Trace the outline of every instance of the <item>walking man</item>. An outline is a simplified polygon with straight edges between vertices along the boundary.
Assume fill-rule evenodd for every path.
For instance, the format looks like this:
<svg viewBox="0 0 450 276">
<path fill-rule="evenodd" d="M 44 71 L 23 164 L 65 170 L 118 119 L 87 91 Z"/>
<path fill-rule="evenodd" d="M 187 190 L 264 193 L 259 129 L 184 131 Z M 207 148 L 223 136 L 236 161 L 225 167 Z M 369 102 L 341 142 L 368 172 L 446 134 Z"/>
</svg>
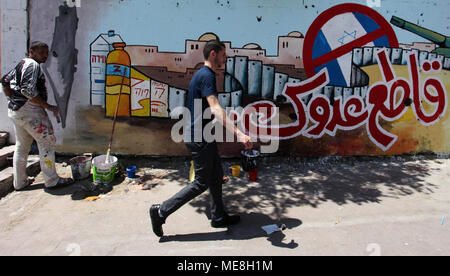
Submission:
<svg viewBox="0 0 450 276">
<path fill-rule="evenodd" d="M 252 148 L 250 137 L 244 134 L 234 125 L 232 121 L 227 119 L 226 113 L 219 103 L 216 87 L 216 71 L 224 65 L 226 61 L 226 52 L 225 45 L 217 40 L 212 40 L 206 43 L 203 53 L 205 60 L 205 64 L 192 78 L 188 92 L 186 105 L 190 112 L 191 116 L 190 124 L 186 128 L 185 134 L 191 134 L 187 137 L 185 136 L 185 144 L 187 148 L 191 153 L 194 162 L 195 178 L 191 183 L 169 199 L 160 204 L 152 205 L 149 211 L 153 230 L 157 236 L 162 237 L 163 233 L 162 225 L 166 222 L 167 217 L 191 200 L 201 194 L 209 188 L 211 199 L 211 226 L 216 228 L 229 226 L 238 223 L 241 218 L 237 215 L 231 216 L 226 212 L 222 197 L 223 170 L 216 142 L 215 141 L 208 143 L 203 136 L 203 128 L 213 119 L 204 119 L 203 114 L 209 107 L 216 120 L 221 123 L 228 130 L 235 134 L 239 141 L 243 143 L 246 149 Z M 201 101 L 201 112 L 195 112 L 194 108 L 195 102 Z M 198 126 L 200 121 L 202 127 Z"/>
<path fill-rule="evenodd" d="M 13 161 L 14 179 L 14 188 L 19 191 L 31 184 L 26 173 L 26 168 L 29 151 L 34 139 L 36 141 L 39 149 L 40 165 L 45 181 L 45 187 L 49 189 L 62 187 L 73 183 L 73 179 L 69 178 L 60 178 L 56 172 L 55 163 L 55 144 L 56 140 L 51 122 L 47 114 L 46 110 L 52 112 L 59 122 L 59 110 L 57 106 L 50 105 L 46 102 L 48 97 L 45 82 L 45 77 L 40 67 L 40 63 L 45 63 L 48 57 L 48 45 L 42 42 L 33 42 L 30 47 L 28 57 L 23 59 L 17 66 L 1 79 L 4 92 L 8 99 L 8 116 L 13 122 L 15 131 L 16 145 Z"/>
</svg>

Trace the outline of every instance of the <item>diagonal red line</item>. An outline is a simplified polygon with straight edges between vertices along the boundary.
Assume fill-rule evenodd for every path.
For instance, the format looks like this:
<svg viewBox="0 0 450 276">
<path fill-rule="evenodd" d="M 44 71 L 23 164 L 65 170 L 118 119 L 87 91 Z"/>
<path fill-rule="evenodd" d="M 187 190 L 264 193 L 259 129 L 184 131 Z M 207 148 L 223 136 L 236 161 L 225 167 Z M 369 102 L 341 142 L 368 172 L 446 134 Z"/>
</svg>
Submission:
<svg viewBox="0 0 450 276">
<path fill-rule="evenodd" d="M 312 61 L 313 67 L 314 68 L 327 63 L 340 57 L 347 53 L 351 52 L 355 48 L 362 47 L 370 42 L 379 38 L 385 35 L 384 30 L 380 28 L 377 30 L 363 36 L 332 51 Z"/>
<path fill-rule="evenodd" d="M 144 82 L 144 80 L 133 78 L 131 79 L 138 80 L 140 81 L 138 82 L 131 86 L 133 87 L 143 82 Z"/>
</svg>

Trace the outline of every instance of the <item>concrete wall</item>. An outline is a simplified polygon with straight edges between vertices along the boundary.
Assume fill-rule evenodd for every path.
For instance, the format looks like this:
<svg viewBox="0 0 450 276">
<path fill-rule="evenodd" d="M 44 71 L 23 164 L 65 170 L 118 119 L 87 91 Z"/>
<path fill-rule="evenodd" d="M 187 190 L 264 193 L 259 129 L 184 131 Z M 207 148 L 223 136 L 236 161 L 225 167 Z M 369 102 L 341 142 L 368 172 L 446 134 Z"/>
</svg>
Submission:
<svg viewBox="0 0 450 276">
<path fill-rule="evenodd" d="M 190 79 L 201 64 L 203 46 L 208 39 L 219 38 L 225 42 L 228 59 L 217 80 L 219 100 L 224 108 L 279 107 L 279 122 L 269 126 L 275 134 L 264 137 L 279 140 L 278 154 L 308 156 L 353 155 L 391 155 L 427 151 L 450 153 L 450 117 L 447 111 L 449 86 L 449 54 L 429 52 L 439 47 L 435 43 L 391 23 L 395 16 L 444 35 L 449 35 L 450 20 L 446 12 L 450 6 L 449 1 L 437 0 L 413 5 L 408 1 L 293 1 L 289 0 L 275 1 L 207 1 L 77 0 L 64 6 L 62 0 L 30 0 L 28 9 L 30 21 L 29 28 L 30 40 L 46 41 L 51 47 L 51 57 L 43 67 L 46 73 L 51 102 L 61 107 L 63 124 L 54 123 L 59 145 L 57 151 L 74 153 L 105 152 L 111 134 L 112 120 L 121 86 L 105 83 L 114 73 L 107 68 L 115 65 L 129 73 L 123 86 L 112 152 L 126 154 L 167 155 L 187 155 L 183 145 L 172 140 L 171 131 L 178 121 L 171 118 L 175 107 L 184 105 Z M 2 71 L 9 69 L 20 57 L 26 42 L 26 1 L 8 1 L 2 0 Z M 113 48 L 112 43 L 124 41 L 127 62 L 106 59 Z M 238 155 L 239 143 L 223 143 L 221 148 L 224 155 Z M 21 13 L 22 19 L 18 25 L 6 19 L 14 13 Z M 0 122 L 0 129 L 11 130 L 7 120 Z M 22 28 L 20 32 L 9 32 L 9 25 Z M 417 54 L 417 64 L 408 58 L 411 53 Z M 261 130 L 268 130 L 261 126 L 255 126 Z"/>
<path fill-rule="evenodd" d="M 27 50 L 27 39 L 28 35 L 27 20 L 27 0 L 1 0 L 1 44 L 0 48 L 1 58 L 1 74 L 3 75 L 12 69 L 12 65 L 17 64 L 23 57 Z M 0 116 L 5 119 L 1 121 L 0 130 L 5 131 L 10 133 L 10 143 L 15 143 L 14 132 L 13 126 L 7 118 L 7 104 L 5 96 L 1 94 L 0 99 Z"/>
</svg>

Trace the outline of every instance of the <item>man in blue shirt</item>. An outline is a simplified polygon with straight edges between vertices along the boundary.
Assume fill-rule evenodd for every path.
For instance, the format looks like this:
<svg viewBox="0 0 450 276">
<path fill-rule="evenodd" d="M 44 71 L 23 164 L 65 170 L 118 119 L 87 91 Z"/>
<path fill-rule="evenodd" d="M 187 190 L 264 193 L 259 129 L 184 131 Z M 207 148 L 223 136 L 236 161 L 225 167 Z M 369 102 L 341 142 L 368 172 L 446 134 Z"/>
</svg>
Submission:
<svg viewBox="0 0 450 276">
<path fill-rule="evenodd" d="M 204 119 L 204 113 L 209 108 L 215 119 L 228 130 L 234 133 L 237 137 L 239 141 L 243 143 L 246 149 L 252 149 L 252 144 L 250 141 L 250 137 L 242 133 L 234 124 L 231 120 L 227 119 L 226 113 L 219 103 L 216 86 L 216 71 L 222 67 L 226 61 L 226 52 L 225 45 L 221 42 L 217 40 L 212 40 L 206 43 L 203 53 L 205 60 L 205 64 L 194 76 L 191 81 L 187 97 L 187 107 L 191 114 L 191 120 L 186 127 L 185 134 L 185 142 L 186 146 L 191 153 L 194 162 L 195 176 L 194 181 L 160 205 L 158 204 L 152 205 L 150 209 L 150 216 L 154 233 L 159 237 L 163 236 L 162 224 L 164 224 L 167 217 L 189 201 L 201 194 L 209 188 L 211 196 L 211 226 L 216 228 L 229 226 L 238 223 L 240 219 L 239 215 L 229 216 L 224 207 L 222 196 L 223 170 L 216 142 L 207 142 L 204 136 L 204 127 L 214 119 Z"/>
</svg>

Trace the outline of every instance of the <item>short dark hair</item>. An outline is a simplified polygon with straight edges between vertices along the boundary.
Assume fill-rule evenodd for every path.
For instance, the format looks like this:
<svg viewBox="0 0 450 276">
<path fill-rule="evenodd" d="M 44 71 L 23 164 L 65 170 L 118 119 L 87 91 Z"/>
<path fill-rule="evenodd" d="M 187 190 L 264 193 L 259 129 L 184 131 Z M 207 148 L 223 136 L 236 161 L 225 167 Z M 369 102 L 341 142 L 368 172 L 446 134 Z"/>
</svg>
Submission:
<svg viewBox="0 0 450 276">
<path fill-rule="evenodd" d="M 221 50 L 226 48 L 224 43 L 223 43 L 218 40 L 211 40 L 207 42 L 204 48 L 203 53 L 205 59 L 206 61 L 209 57 L 211 52 L 213 51 L 218 52 Z"/>
<path fill-rule="evenodd" d="M 34 50 L 41 47 L 47 47 L 48 49 L 48 45 L 46 43 L 39 41 L 35 41 L 33 42 L 32 42 L 30 46 L 30 50 Z"/>
</svg>

